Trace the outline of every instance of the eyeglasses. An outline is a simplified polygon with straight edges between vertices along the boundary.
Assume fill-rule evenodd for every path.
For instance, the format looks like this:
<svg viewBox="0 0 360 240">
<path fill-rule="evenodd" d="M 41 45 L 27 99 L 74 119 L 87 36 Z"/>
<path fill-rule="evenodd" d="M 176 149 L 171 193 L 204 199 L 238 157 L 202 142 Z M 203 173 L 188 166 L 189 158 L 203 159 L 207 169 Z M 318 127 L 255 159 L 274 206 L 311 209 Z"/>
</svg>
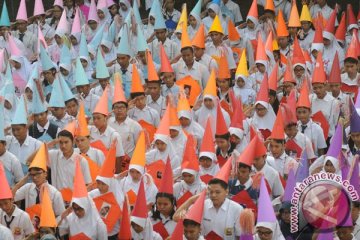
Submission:
<svg viewBox="0 0 360 240">
<path fill-rule="evenodd" d="M 255 108 L 255 110 L 259 112 L 267 110 L 266 108 Z"/>
<path fill-rule="evenodd" d="M 36 172 L 38 173 L 29 174 L 30 177 L 33 178 L 37 177 L 43 173 L 44 172 Z"/>
<path fill-rule="evenodd" d="M 260 235 L 266 236 L 270 236 L 272 233 L 272 231 L 259 231 L 258 229 L 257 233 L 260 237 Z"/>
<path fill-rule="evenodd" d="M 83 211 L 83 208 L 79 207 L 72 207 L 73 211 L 76 212 Z"/>
</svg>

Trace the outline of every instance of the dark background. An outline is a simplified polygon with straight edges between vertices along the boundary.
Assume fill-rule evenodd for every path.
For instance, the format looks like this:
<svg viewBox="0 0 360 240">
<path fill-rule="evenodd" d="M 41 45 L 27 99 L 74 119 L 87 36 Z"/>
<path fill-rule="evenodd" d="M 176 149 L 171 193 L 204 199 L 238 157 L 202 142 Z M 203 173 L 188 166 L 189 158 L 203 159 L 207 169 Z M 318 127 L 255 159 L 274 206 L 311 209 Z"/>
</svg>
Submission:
<svg viewBox="0 0 360 240">
<path fill-rule="evenodd" d="M 345 10 L 348 3 L 352 4 L 354 11 L 356 17 L 359 7 L 359 0 L 332 0 L 328 0 L 328 5 L 333 8 L 336 2 L 341 6 L 341 9 Z M 17 12 L 20 2 L 20 0 L 5 0 L 6 1 L 11 21 L 15 20 Z M 232 0 L 239 4 L 243 18 L 245 19 L 248 11 L 253 0 Z M 181 0 L 175 0 L 175 6 L 179 11 L 183 3 L 187 2 L 188 14 L 196 4 L 197 0 L 191 0 L 187 1 Z M 26 0 L 28 16 L 32 16 L 34 5 L 35 0 Z M 43 0 L 44 8 L 46 10 L 52 7 L 54 0 Z M 140 8 L 141 15 L 146 19 L 146 13 L 144 9 Z M 301 0 L 297 0 L 298 9 L 301 11 Z M 0 6 L 2 9 L 3 0 L 0 0 Z M 262 10 L 259 6 L 259 14 L 261 15 Z M 144 0 L 141 0 L 143 6 Z"/>
</svg>

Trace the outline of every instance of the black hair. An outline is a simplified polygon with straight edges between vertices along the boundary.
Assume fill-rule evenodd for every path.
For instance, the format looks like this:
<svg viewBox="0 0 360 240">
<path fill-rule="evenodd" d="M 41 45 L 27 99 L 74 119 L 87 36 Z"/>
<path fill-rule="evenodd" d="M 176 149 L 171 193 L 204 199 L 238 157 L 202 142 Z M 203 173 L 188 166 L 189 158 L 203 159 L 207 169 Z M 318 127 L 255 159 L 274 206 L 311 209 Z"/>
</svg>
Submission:
<svg viewBox="0 0 360 240">
<path fill-rule="evenodd" d="M 130 93 L 130 97 L 133 99 L 139 96 L 145 96 L 145 93 L 143 92 L 136 92 L 134 93 Z"/>
<path fill-rule="evenodd" d="M 285 140 L 283 139 L 270 139 L 276 143 L 281 144 L 285 144 Z"/>
<path fill-rule="evenodd" d="M 151 83 L 155 83 L 159 85 L 161 88 L 162 80 L 161 79 L 157 80 L 154 80 L 150 81 L 147 79 L 145 79 L 146 84 Z"/>
<path fill-rule="evenodd" d="M 230 134 L 228 131 L 226 134 L 222 134 L 222 135 L 215 134 L 215 138 L 221 138 L 227 140 L 231 139 L 230 138 Z"/>
<path fill-rule="evenodd" d="M 213 185 L 218 184 L 225 190 L 229 189 L 228 188 L 228 183 L 227 183 L 224 181 L 220 179 L 215 178 L 211 179 L 208 183 L 208 185 Z"/>
<path fill-rule="evenodd" d="M 194 52 L 192 46 L 186 46 L 188 47 L 181 48 L 181 52 L 189 49 L 190 51 L 191 49 L 192 54 Z"/>
<path fill-rule="evenodd" d="M 202 225 L 200 224 L 199 223 L 189 219 L 184 219 L 183 221 L 183 225 L 184 227 L 191 226 L 199 227 Z"/>
<path fill-rule="evenodd" d="M 276 115 L 279 109 L 280 103 L 277 97 L 277 95 L 276 91 L 272 90 L 269 90 L 269 95 L 274 97 L 275 99 L 274 103 L 271 104 L 272 107 L 275 113 Z"/>
<path fill-rule="evenodd" d="M 24 124 L 12 124 L 10 125 L 14 125 L 26 127 L 28 125 Z"/>
<path fill-rule="evenodd" d="M 345 58 L 344 63 L 350 63 L 357 64 L 358 63 L 358 59 L 355 59 L 351 57 L 347 57 L 349 58 Z"/>
<path fill-rule="evenodd" d="M 67 130 L 61 130 L 58 135 L 58 137 L 63 136 L 61 137 L 66 137 L 70 138 L 72 142 L 74 141 L 74 137 L 71 132 L 70 132 Z"/>
<path fill-rule="evenodd" d="M 291 122 L 287 124 L 286 127 L 288 127 L 297 126 L 297 123 L 295 122 Z"/>
<path fill-rule="evenodd" d="M 172 219 L 175 212 L 176 204 L 176 200 L 174 195 L 172 194 L 167 193 L 163 192 L 158 192 L 156 196 L 156 200 L 154 206 L 153 204 L 152 213 L 152 217 L 150 217 L 154 220 L 162 220 L 160 214 L 159 210 L 156 209 L 156 203 L 158 199 L 158 198 L 163 197 L 169 199 L 173 207 L 173 208 L 170 214 L 170 219 Z"/>
<path fill-rule="evenodd" d="M 73 101 L 77 104 L 75 105 L 79 105 L 78 100 L 76 98 L 72 98 L 70 99 L 65 101 L 65 105 L 66 105 L 71 102 Z"/>
<path fill-rule="evenodd" d="M 239 168 L 245 168 L 249 169 L 250 172 L 251 170 L 251 166 L 248 165 L 241 162 L 239 162 L 238 167 Z"/>
<path fill-rule="evenodd" d="M 115 102 L 112 106 L 112 109 L 114 109 L 115 104 L 123 104 L 127 107 L 125 108 L 128 108 L 128 103 L 123 101 L 117 101 L 119 102 Z"/>
</svg>

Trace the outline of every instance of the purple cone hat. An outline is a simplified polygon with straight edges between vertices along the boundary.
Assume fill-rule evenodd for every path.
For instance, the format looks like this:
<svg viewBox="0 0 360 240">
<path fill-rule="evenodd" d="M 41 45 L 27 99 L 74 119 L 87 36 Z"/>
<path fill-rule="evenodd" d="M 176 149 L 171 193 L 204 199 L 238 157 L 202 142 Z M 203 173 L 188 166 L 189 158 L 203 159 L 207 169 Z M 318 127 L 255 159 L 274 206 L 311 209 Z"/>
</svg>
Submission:
<svg viewBox="0 0 360 240">
<path fill-rule="evenodd" d="M 264 177 L 263 175 L 261 179 L 260 190 L 260 195 L 258 201 L 258 211 L 257 222 L 258 224 L 264 222 L 269 223 L 269 222 L 273 223 L 277 221 L 273 208 L 269 194 L 269 193 L 266 186 Z"/>
<path fill-rule="evenodd" d="M 342 152 L 342 144 L 343 138 L 342 136 L 343 132 L 343 128 L 341 124 L 338 124 L 336 128 L 335 133 L 331 140 L 329 148 L 327 153 L 327 157 L 332 157 L 336 159 L 337 161 L 340 157 Z"/>
<path fill-rule="evenodd" d="M 283 201 L 286 202 L 290 202 L 292 198 L 292 196 L 296 183 L 294 170 L 292 169 L 290 169 L 288 176 L 284 193 Z"/>
<path fill-rule="evenodd" d="M 350 132 L 360 132 L 360 117 L 356 110 L 354 106 L 352 104 L 351 108 L 350 125 Z"/>
</svg>

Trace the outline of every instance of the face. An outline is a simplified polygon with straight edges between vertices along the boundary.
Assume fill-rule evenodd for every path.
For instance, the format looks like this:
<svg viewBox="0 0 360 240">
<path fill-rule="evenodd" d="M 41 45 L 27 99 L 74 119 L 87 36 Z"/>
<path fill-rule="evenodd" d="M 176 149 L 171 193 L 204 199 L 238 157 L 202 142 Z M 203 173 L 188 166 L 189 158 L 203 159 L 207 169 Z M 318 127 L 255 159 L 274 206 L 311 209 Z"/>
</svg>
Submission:
<svg viewBox="0 0 360 240">
<path fill-rule="evenodd" d="M 356 74 L 357 72 L 357 64 L 349 62 L 345 62 L 347 63 L 344 63 L 345 72 L 347 72 L 349 74 Z"/>
<path fill-rule="evenodd" d="M 211 167 L 212 163 L 212 159 L 211 159 L 207 157 L 204 156 L 200 158 L 199 161 L 200 164 L 202 168 L 207 169 Z"/>
<path fill-rule="evenodd" d="M 189 240 L 198 240 L 201 232 L 201 230 L 200 226 L 190 225 L 186 226 L 184 226 L 184 234 L 186 239 Z"/>
<path fill-rule="evenodd" d="M 354 206 L 354 204 L 351 210 L 351 214 L 353 223 L 356 223 L 357 219 L 358 219 L 360 211 L 360 207 Z"/>
<path fill-rule="evenodd" d="M 281 219 L 286 223 L 290 223 L 290 215 L 291 217 L 290 212 L 288 209 L 284 209 L 282 213 L 281 214 Z"/>
<path fill-rule="evenodd" d="M 98 10 L 97 13 L 98 16 L 100 20 L 103 20 L 105 17 L 105 15 L 103 11 L 102 10 Z"/>
<path fill-rule="evenodd" d="M 64 68 L 60 67 L 60 71 L 63 76 L 68 76 L 69 75 L 69 71 Z"/>
<path fill-rule="evenodd" d="M 287 126 L 285 129 L 285 131 L 286 135 L 290 138 L 294 138 L 296 135 L 298 131 L 297 126 L 295 125 L 290 125 L 292 126 Z"/>
<path fill-rule="evenodd" d="M 330 46 L 331 42 L 329 39 L 325 38 L 324 37 L 323 42 L 325 47 L 326 47 Z"/>
<path fill-rule="evenodd" d="M 150 16 L 149 20 L 151 25 L 154 25 L 155 23 L 155 18 L 152 16 Z"/>
<path fill-rule="evenodd" d="M 52 70 L 46 70 L 48 71 L 43 71 L 43 75 L 45 80 L 46 80 L 50 83 L 52 84 L 54 80 L 55 76 L 55 75 Z"/>
<path fill-rule="evenodd" d="M 194 53 L 195 58 L 199 59 L 204 55 L 205 51 L 206 50 L 201 48 L 194 46 L 193 45 Z"/>
<path fill-rule="evenodd" d="M 257 233 L 260 239 L 261 240 L 270 240 L 272 239 L 272 235 L 273 235 L 271 230 L 267 228 L 263 227 L 257 227 Z"/>
<path fill-rule="evenodd" d="M 62 14 L 62 9 L 58 6 L 54 6 L 53 11 L 53 17 L 57 19 L 61 19 L 60 18 Z"/>
<path fill-rule="evenodd" d="M 325 165 L 324 168 L 325 172 L 334 173 L 336 172 L 336 170 L 334 166 L 330 160 L 328 160 Z"/>
<path fill-rule="evenodd" d="M 165 85 L 170 88 L 171 87 L 174 85 L 175 81 L 175 74 L 173 73 L 169 73 L 165 72 L 163 73 L 162 74 L 162 79 Z"/>
<path fill-rule="evenodd" d="M 351 139 L 352 139 L 356 146 L 360 146 L 360 132 L 352 132 L 350 135 Z"/>
<path fill-rule="evenodd" d="M 127 7 L 124 3 L 120 3 L 120 6 L 123 11 L 127 11 L 128 8 Z"/>
<path fill-rule="evenodd" d="M 177 137 L 179 135 L 179 131 L 178 131 L 174 129 L 170 129 L 169 132 L 170 130 L 170 136 L 172 139 Z"/>
<path fill-rule="evenodd" d="M 133 222 L 131 222 L 131 225 L 132 227 L 136 233 L 141 233 L 144 229 L 144 228 Z"/>
<path fill-rule="evenodd" d="M 155 34 L 157 39 L 159 40 L 157 41 L 164 41 L 166 39 L 166 35 L 167 31 L 164 29 L 158 29 L 160 30 L 155 30 Z"/>
<path fill-rule="evenodd" d="M 325 98 L 326 92 L 325 84 L 319 83 L 314 83 L 313 86 L 313 90 L 315 94 L 316 94 L 318 98 L 322 99 L 324 96 Z"/>
<path fill-rule="evenodd" d="M 127 108 L 125 104 L 123 103 L 116 103 L 115 105 L 114 103 L 113 109 L 113 113 L 114 111 L 115 118 L 119 118 L 121 119 L 126 118 L 127 114 Z"/>
<path fill-rule="evenodd" d="M 256 169 L 261 170 L 265 164 L 265 157 L 263 156 L 259 156 L 261 157 L 255 157 L 254 160 L 253 164 Z"/>
<path fill-rule="evenodd" d="M 333 94 L 337 94 L 340 93 L 341 88 L 341 84 L 339 83 L 331 83 L 329 84 L 330 90 Z"/>
<path fill-rule="evenodd" d="M 239 77 L 238 78 L 236 82 L 236 84 L 237 84 L 239 88 L 241 88 L 245 87 L 245 82 L 243 78 Z"/>
<path fill-rule="evenodd" d="M 289 34 L 292 36 L 296 36 L 297 32 L 298 32 L 298 28 L 296 27 L 289 27 L 288 30 L 289 30 Z"/>
<path fill-rule="evenodd" d="M 107 122 L 106 116 L 102 114 L 98 113 L 93 113 L 93 122 L 96 128 L 100 129 L 101 128 L 105 127 Z"/>
<path fill-rule="evenodd" d="M 228 190 L 224 189 L 220 184 L 210 184 L 212 185 L 208 185 L 209 193 L 209 197 L 213 203 L 214 206 L 216 206 L 220 207 L 221 205 L 224 201 L 228 193 Z"/>
<path fill-rule="evenodd" d="M 229 146 L 229 141 L 225 140 L 227 139 L 219 138 L 215 138 L 215 142 L 216 144 L 221 150 L 226 151 L 228 150 Z"/>
<path fill-rule="evenodd" d="M 146 105 L 146 99 L 145 95 L 141 95 L 135 98 L 135 106 L 140 109 L 143 109 Z"/>
<path fill-rule="evenodd" d="M 283 153 L 285 149 L 285 148 L 284 144 L 276 142 L 277 141 L 271 141 L 270 144 L 270 150 L 274 158 L 279 158 Z"/>
<path fill-rule="evenodd" d="M 338 227 L 337 229 L 336 227 L 336 232 L 338 237 L 339 237 L 340 240 L 352 240 L 353 238 L 352 233 L 354 228 L 352 227 Z"/>
<path fill-rule="evenodd" d="M 13 68 L 14 67 L 16 69 L 20 69 L 21 68 L 21 64 L 18 62 L 13 60 L 9 60 L 9 61 Z"/>
<path fill-rule="evenodd" d="M 60 150 L 62 151 L 64 155 L 65 155 L 69 154 L 73 152 L 73 144 L 72 140 L 68 137 L 62 136 L 60 136 L 59 139 Z"/>
<path fill-rule="evenodd" d="M 304 32 L 308 32 L 309 31 L 311 27 L 311 23 L 307 21 L 301 21 L 301 28 L 302 28 Z"/>
<path fill-rule="evenodd" d="M 230 142 L 235 144 L 236 145 L 240 144 L 241 140 L 239 137 L 233 134 L 230 136 Z"/>
<path fill-rule="evenodd" d="M 75 214 L 78 218 L 83 218 L 85 215 L 85 210 L 78 205 L 79 204 L 73 203 L 72 204 L 72 208 Z"/>
<path fill-rule="evenodd" d="M 276 96 L 272 95 L 269 95 L 269 102 L 270 104 L 274 104 L 275 100 L 276 100 Z"/>
<path fill-rule="evenodd" d="M 191 174 L 184 172 L 183 174 L 182 172 L 182 177 L 185 183 L 191 185 L 193 182 L 194 184 L 195 178 L 195 176 Z"/>
<path fill-rule="evenodd" d="M 181 52 L 182 58 L 186 65 L 190 65 L 193 64 L 194 60 L 194 58 L 193 51 L 190 49 L 189 48 L 181 50 Z"/>
<path fill-rule="evenodd" d="M 36 186 L 39 186 L 45 182 L 47 177 L 47 173 L 45 171 L 37 169 L 32 168 L 29 170 L 29 174 L 33 182 Z"/>
<path fill-rule="evenodd" d="M 129 172 L 130 176 L 131 176 L 133 181 L 136 182 L 140 181 L 141 177 L 142 176 L 140 172 L 135 169 L 130 169 Z"/>
<path fill-rule="evenodd" d="M 27 129 L 26 125 L 11 125 L 12 133 L 15 138 L 19 140 L 22 140 L 26 138 L 27 134 Z"/>
<path fill-rule="evenodd" d="M 63 44 L 63 40 L 59 35 L 55 35 L 55 37 L 54 38 L 57 44 L 58 45 L 62 45 Z"/>
<path fill-rule="evenodd" d="M 247 21 L 247 27 L 250 29 L 254 29 L 255 28 L 255 24 L 249 19 Z"/>
<path fill-rule="evenodd" d="M 295 67 L 294 70 L 295 77 L 299 79 L 300 78 L 304 75 L 305 71 L 306 70 L 302 67 L 298 65 L 298 66 Z"/>
<path fill-rule="evenodd" d="M 93 29 L 93 31 L 97 29 L 97 25 L 98 25 L 96 21 L 91 20 L 87 22 L 89 23 L 88 24 L 91 29 L 92 31 Z"/>
<path fill-rule="evenodd" d="M 263 105 L 259 104 L 258 103 L 255 107 L 255 110 L 258 116 L 260 117 L 264 117 L 266 115 L 267 111 L 267 110 Z"/>
<path fill-rule="evenodd" d="M 309 121 L 310 115 L 311 114 L 310 109 L 305 108 L 301 107 L 297 108 L 296 111 L 297 119 L 301 121 L 303 123 L 307 123 Z"/>
<path fill-rule="evenodd" d="M 99 180 L 96 180 L 98 190 L 99 190 L 101 194 L 104 194 L 108 192 L 109 188 L 109 186 L 103 182 Z"/>
<path fill-rule="evenodd" d="M 117 55 L 117 60 L 118 64 L 122 67 L 120 68 L 126 69 L 128 67 L 130 58 L 128 55 L 120 54 Z"/>
<path fill-rule="evenodd" d="M 76 37 L 75 38 L 72 34 L 70 37 L 70 38 L 72 45 L 77 45 L 78 43 Z"/>
<path fill-rule="evenodd" d="M 209 16 L 212 18 L 215 18 L 216 14 L 213 10 L 209 8 L 207 11 Z"/>
<path fill-rule="evenodd" d="M 4 105 L 5 108 L 9 110 L 13 109 L 12 108 L 12 107 L 11 103 L 7 100 L 5 100 Z"/>
<path fill-rule="evenodd" d="M 114 15 L 118 14 L 118 10 L 116 5 L 114 5 L 116 4 L 112 5 L 109 9 L 112 16 L 116 16 Z"/>
<path fill-rule="evenodd" d="M 256 63 L 256 66 L 258 70 L 260 73 L 264 73 L 266 70 L 266 69 L 265 65 L 260 63 Z"/>
<path fill-rule="evenodd" d="M 76 87 L 78 92 L 79 93 L 83 95 L 83 97 L 85 97 L 89 94 L 90 90 L 90 85 L 81 85 Z"/>
<path fill-rule="evenodd" d="M 29 101 L 32 101 L 33 97 L 33 93 L 31 89 L 27 87 L 25 90 L 25 92 L 26 96 Z"/>
<path fill-rule="evenodd" d="M 166 197 L 158 197 L 156 201 L 156 207 L 159 212 L 165 216 L 169 216 L 171 213 L 173 209 L 173 205 L 170 199 Z"/>
<path fill-rule="evenodd" d="M 78 136 L 76 138 L 76 144 L 77 146 L 82 152 L 88 149 L 90 145 L 90 141 L 88 137 Z"/>
<path fill-rule="evenodd" d="M 230 87 L 230 85 L 229 80 L 225 79 L 217 79 L 217 84 L 221 91 L 227 91 Z"/>
<path fill-rule="evenodd" d="M 76 117 L 78 112 L 78 105 L 75 100 L 73 100 L 66 103 L 66 110 L 68 114 L 74 117 Z"/>
<path fill-rule="evenodd" d="M 190 125 L 191 122 L 190 119 L 183 117 L 182 116 L 179 120 L 182 127 L 186 127 Z"/>
<path fill-rule="evenodd" d="M 109 53 L 110 51 L 110 50 L 107 46 L 103 45 L 101 45 L 101 47 L 104 53 Z"/>
<path fill-rule="evenodd" d="M 10 199 L 1 199 L 0 202 L 0 209 L 2 209 L 5 213 L 10 214 L 11 214 L 11 213 L 13 209 L 13 201 Z"/>
<path fill-rule="evenodd" d="M 6 142 L 4 141 L 0 141 L 0 156 L 2 156 L 6 151 Z"/>
<path fill-rule="evenodd" d="M 109 79 L 105 78 L 107 79 L 99 79 L 99 84 L 100 84 L 102 89 L 105 90 L 106 87 L 109 83 Z"/>
<path fill-rule="evenodd" d="M 238 170 L 237 177 L 240 182 L 240 183 L 244 184 L 245 183 L 249 180 L 250 176 L 250 169 L 245 167 L 242 167 L 238 168 Z"/>
<path fill-rule="evenodd" d="M 279 47 L 284 48 L 286 48 L 288 45 L 288 37 L 278 37 L 278 41 Z"/>
<path fill-rule="evenodd" d="M 26 22 L 22 20 L 18 20 L 16 24 L 17 29 L 21 32 L 25 32 L 27 29 L 27 22 Z"/>
<path fill-rule="evenodd" d="M 47 117 L 47 112 L 45 112 L 38 114 L 34 114 L 34 118 L 35 122 L 36 122 L 41 126 L 46 126 L 44 125 L 48 122 Z"/>
<path fill-rule="evenodd" d="M 205 98 L 204 101 L 204 106 L 208 109 L 213 109 L 214 107 L 214 101 L 213 103 L 212 99 L 208 98 Z"/>
<path fill-rule="evenodd" d="M 208 34 L 210 35 L 210 37 L 215 44 L 217 43 L 221 43 L 222 41 L 222 37 L 223 37 L 221 33 L 216 32 L 212 32 Z"/>
<path fill-rule="evenodd" d="M 56 107 L 52 107 L 54 108 L 51 108 L 51 111 L 54 116 L 58 119 L 61 119 L 63 116 L 64 118 L 64 116 L 66 112 L 65 113 L 65 108 Z"/>
<path fill-rule="evenodd" d="M 161 88 L 159 83 L 152 83 L 148 82 L 147 84 L 147 88 L 151 97 L 154 98 L 155 98 L 159 97 L 161 92 Z"/>
<path fill-rule="evenodd" d="M 196 27 L 197 23 L 197 22 L 196 18 L 191 15 L 189 17 L 189 23 L 194 29 Z"/>
<path fill-rule="evenodd" d="M 156 140 L 155 143 L 156 148 L 161 152 L 164 152 L 165 151 L 167 147 L 166 143 L 164 143 L 164 142 L 160 140 Z"/>
</svg>

